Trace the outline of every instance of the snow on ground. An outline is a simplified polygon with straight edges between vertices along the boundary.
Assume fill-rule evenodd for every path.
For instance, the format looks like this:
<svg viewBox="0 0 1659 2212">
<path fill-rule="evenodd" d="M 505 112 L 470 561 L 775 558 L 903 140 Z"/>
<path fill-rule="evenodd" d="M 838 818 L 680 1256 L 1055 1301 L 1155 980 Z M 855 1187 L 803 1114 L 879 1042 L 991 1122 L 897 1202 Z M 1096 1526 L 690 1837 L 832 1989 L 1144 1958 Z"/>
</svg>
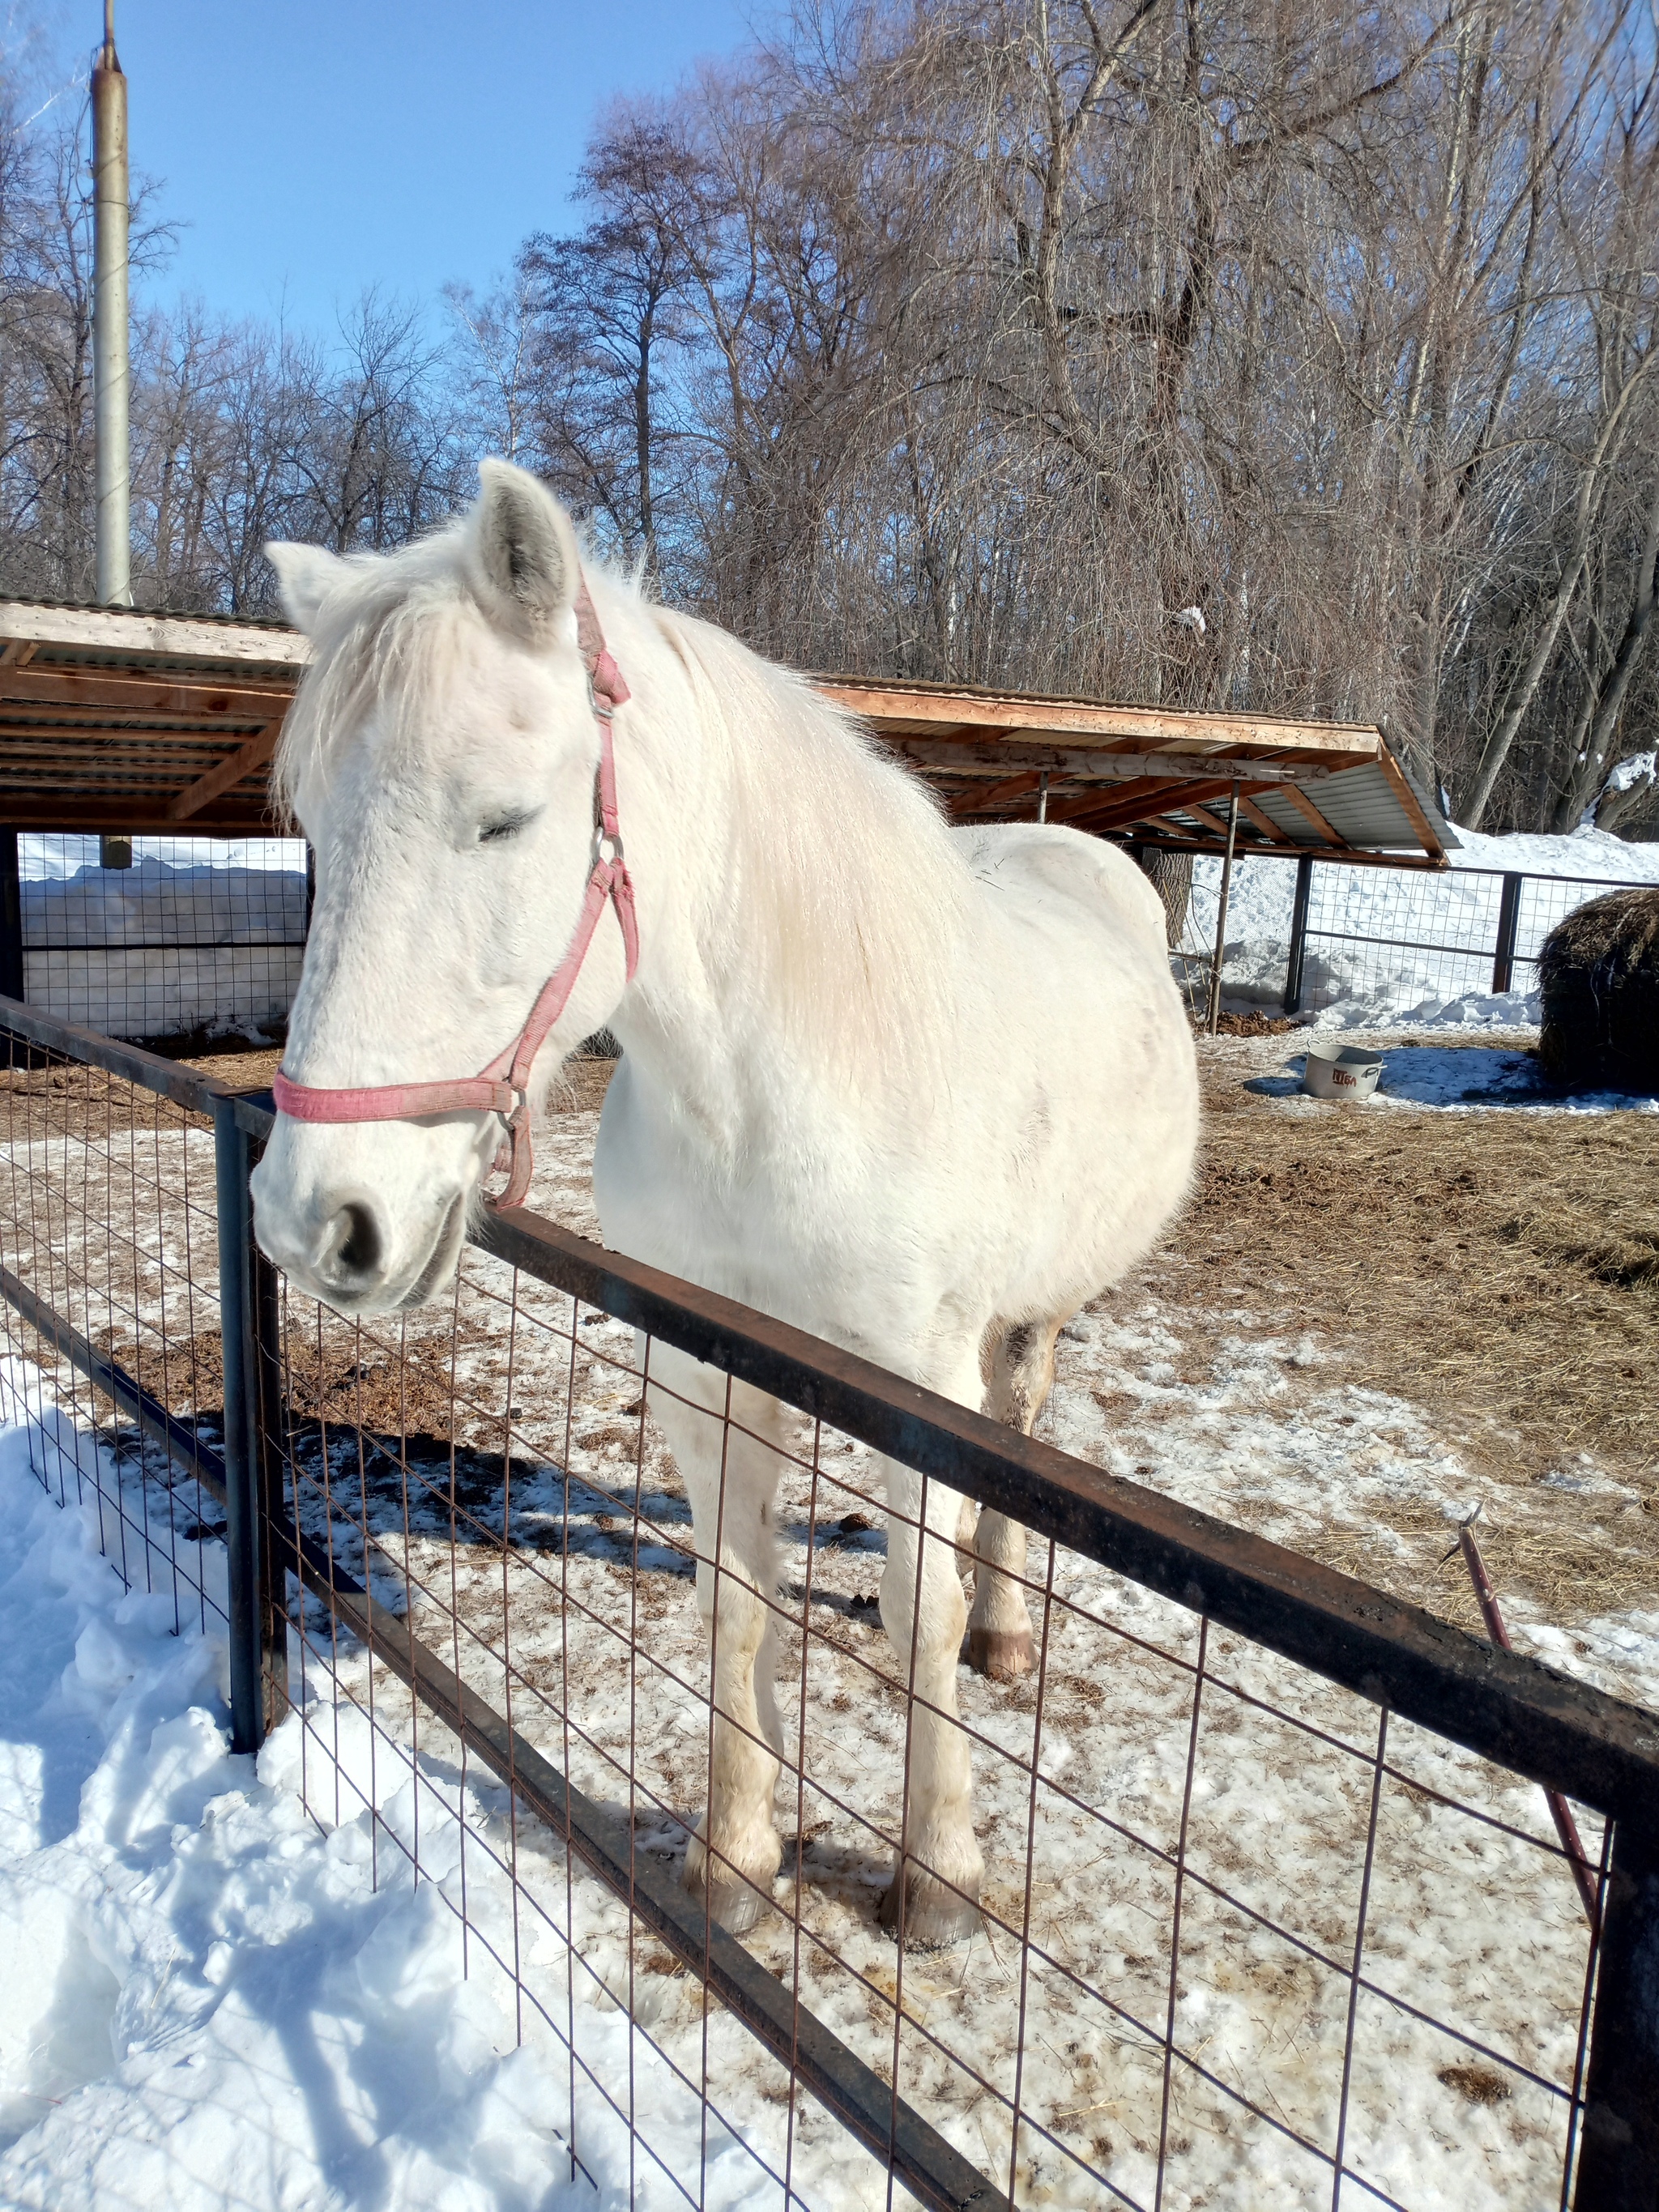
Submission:
<svg viewBox="0 0 1659 2212">
<path fill-rule="evenodd" d="M 131 868 L 101 869 L 95 837 L 21 837 L 20 888 L 28 1002 L 58 1017 L 123 1036 L 178 1036 L 205 1025 L 216 1034 L 258 1036 L 285 1018 L 299 981 L 306 925 L 305 847 L 295 840 L 136 839 Z"/>
<path fill-rule="evenodd" d="M 0 2159 L 0 2203 L 32 2206 L 543 2207 L 566 2202 L 572 2112 L 564 2034 L 620 2102 L 632 2085 L 641 2139 L 688 2178 L 700 2158 L 695 2103 L 669 2069 L 712 2084 L 708 2203 L 772 2204 L 790 2137 L 776 2071 L 660 1950 L 629 1942 L 625 1911 L 507 1802 L 359 1649 L 330 1643 L 313 1606 L 291 1716 L 253 1771 L 227 1753 L 220 1647 L 155 1599 L 128 1596 L 95 1555 L 97 1522 L 39 1490 L 38 1473 L 98 1465 L 33 1370 L 16 1370 L 0 1457 L 0 1942 L 28 1945 L 29 1972 L 0 1988 L 0 2093 L 15 2139 Z M 460 1451 L 410 1436 L 408 1473 L 337 1425 L 302 1517 L 499 1708 L 510 1644 L 514 1723 L 674 1869 L 701 1804 L 707 1753 L 706 1656 L 690 1595 L 684 1493 L 639 1401 L 631 1331 L 568 1310 L 524 1285 L 509 1365 L 501 1308 L 506 1272 L 473 1254 L 456 1311 L 408 1325 L 414 1374 L 461 1390 Z M 1010 2094 L 1023 2021 L 1022 2100 L 1053 2139 L 1022 2138 L 1023 2201 L 1092 2207 L 1102 2190 L 1056 2143 L 1149 2203 L 1156 2156 L 1175 1844 L 1190 1738 L 1194 1624 L 1179 1610 L 1066 1552 L 1056 1554 L 1037 1790 L 1030 1783 L 1035 1692 L 957 1678 L 975 1746 L 975 1808 L 997 1929 L 963 1950 L 903 1961 L 900 2088 L 988 2172 L 1006 2174 L 1008 2123 L 974 2075 Z M 1198 1745 L 1176 2039 L 1265 2120 L 1177 2066 L 1166 2205 L 1176 2209 L 1329 2203 L 1329 2172 L 1270 2122 L 1328 2144 L 1334 2131 L 1376 1710 L 1232 1638 L 1213 1637 Z M 1537 1792 L 1403 1724 L 1392 1729 L 1366 1938 L 1367 1973 L 1469 2040 L 1363 1996 L 1357 2015 L 1349 2154 L 1367 2178 L 1411 2208 L 1547 2205 L 1558 2198 L 1561 2100 L 1480 2057 L 1484 2045 L 1557 2081 L 1570 2073 L 1583 1968 L 1583 1922 Z M 1092 1308 L 1067 1328 L 1044 1433 L 1086 1460 L 1293 1545 L 1351 1537 L 1357 1559 L 1401 1527 L 1444 1534 L 1477 1503 L 1498 1517 L 1515 1502 L 1472 1472 L 1422 1407 L 1348 1382 L 1313 1340 L 1220 1295 Z M 814 1485 L 807 1429 L 793 1424 L 777 1516 L 788 1604 L 779 1671 L 785 1744 L 805 1733 L 807 1782 L 780 1788 L 786 1869 L 775 1895 L 806 1928 L 798 1962 L 787 1917 L 757 1930 L 751 1947 L 872 2065 L 891 2067 L 896 1956 L 873 1919 L 897 1812 L 905 1698 L 872 1606 L 884 1539 L 841 1523 L 875 1483 L 867 1452 L 826 1436 Z M 86 1216 L 45 1215 L 13 1266 L 104 1279 L 122 1234 L 115 1196 L 181 1188 L 198 1139 L 140 1129 L 91 1145 L 36 1139 L 62 1190 L 88 1191 Z M 1516 1642 L 1619 1694 L 1659 1705 L 1659 1609 L 1563 1622 L 1515 1602 Z M 806 2102 L 795 2116 L 794 2185 L 808 2204 L 877 2212 L 883 2178 Z M 532 1203 L 591 1235 L 592 1112 L 558 1116 L 541 1139 Z M 200 1236 L 130 1265 L 119 1301 L 198 1329 L 175 1270 L 212 1266 Z M 627 2133 L 579 2076 L 573 2125 L 583 2161 L 617 2204 L 629 2201 Z M 503 1558 L 500 1437 L 513 1400 L 512 1551 Z M 674 2194 L 638 2148 L 632 2200 L 648 2208 Z M 337 1333 L 367 1376 L 400 1342 Z M 415 1893 L 404 1869 L 417 1826 L 427 1881 Z M 1481 1826 L 1441 1796 L 1510 1824 Z"/>
<path fill-rule="evenodd" d="M 629 2201 L 627 2132 L 586 2083 L 576 2094 L 582 2158 L 600 2186 L 569 2180 L 569 2075 L 545 2034 L 517 2050 L 511 1986 L 474 1937 L 463 1960 L 460 1808 L 471 1838 L 470 1920 L 501 1942 L 507 1884 L 489 1882 L 487 1850 L 505 1832 L 504 1792 L 460 1779 L 441 1750 L 381 1764 L 378 1853 L 344 1753 L 346 1814 L 319 1826 L 298 1797 L 297 1718 L 272 1736 L 258 1762 L 229 1753 L 224 1642 L 186 1619 L 178 1633 L 172 1595 L 126 1591 L 100 1549 L 100 1506 L 76 1501 L 76 1472 L 92 1501 L 100 1450 L 13 1361 L 3 1377 L 9 1422 L 0 1437 L 0 2203 L 46 2211 L 344 2212 L 346 2207 L 431 2207 L 457 2212 L 544 2212 Z M 701 2121 L 691 2100 L 611 2003 L 578 1982 L 580 2051 L 599 2077 L 653 2102 L 655 2141 L 681 2171 L 696 2169 Z M 753 2164 L 716 2124 L 708 2165 L 709 2204 L 752 2202 Z M 557 1912 L 565 1893 L 556 1845 L 541 1837 L 541 1887 Z M 418 1820 L 424 1881 L 417 1890 L 392 1838 L 411 1838 Z M 210 1544 L 203 1560 L 223 1597 L 223 1554 Z"/>
<path fill-rule="evenodd" d="M 1620 1091 L 1564 1092 L 1547 1080 L 1518 1028 L 1508 1035 L 1497 1031 L 1489 1044 L 1402 1042 L 1396 1030 L 1356 1030 L 1352 1042 L 1375 1049 L 1383 1064 L 1378 1087 L 1369 1100 L 1336 1104 L 1316 1100 L 1301 1090 L 1305 1054 L 1291 1048 L 1289 1036 L 1245 1041 L 1254 1048 L 1249 1056 L 1264 1069 L 1247 1086 L 1258 1094 L 1279 1098 L 1297 1111 L 1368 1111 L 1389 1107 L 1437 1108 L 1455 1111 L 1498 1109 L 1596 1115 L 1619 1111 L 1659 1113 L 1659 1097 Z M 1446 1024 L 1422 1024 L 1430 1030 Z"/>
</svg>

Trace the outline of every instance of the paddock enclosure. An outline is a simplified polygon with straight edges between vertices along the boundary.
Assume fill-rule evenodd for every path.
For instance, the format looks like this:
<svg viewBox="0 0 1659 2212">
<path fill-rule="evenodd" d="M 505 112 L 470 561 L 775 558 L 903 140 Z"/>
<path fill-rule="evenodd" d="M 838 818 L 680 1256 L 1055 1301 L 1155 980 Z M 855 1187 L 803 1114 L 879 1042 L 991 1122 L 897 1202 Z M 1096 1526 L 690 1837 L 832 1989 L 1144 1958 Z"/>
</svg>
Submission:
<svg viewBox="0 0 1659 2212">
<path fill-rule="evenodd" d="M 377 1882 L 420 1882 L 458 1919 L 503 2048 L 522 2041 L 557 2073 L 570 2166 L 648 2205 L 1524 2205 L 1650 2206 L 1659 2185 L 1659 2028 L 1645 1958 L 1659 1942 L 1659 1754 L 1652 1717 L 1450 1628 L 1380 1590 L 937 1400 L 835 1349 L 615 1256 L 528 1209 L 487 1220 L 445 1309 L 354 1328 L 292 1291 L 250 1243 L 246 1174 L 270 1120 L 268 1100 L 7 1002 L 3 1249 L 8 1413 L 33 1424 L 35 1468 L 55 1497 L 96 1512 L 113 1570 L 228 1637 L 236 1738 Z M 712 1722 L 685 1498 L 641 1403 L 659 1343 L 690 1350 L 726 1374 L 727 1433 L 763 1389 L 793 1409 L 780 1502 L 783 1865 L 770 1918 L 742 1944 L 708 1923 L 678 1878 L 703 1788 Z M 982 1933 L 957 1951 L 914 1954 L 880 1935 L 875 1905 L 905 1844 L 908 1681 L 875 1616 L 883 1535 L 878 1454 L 1015 1514 L 1034 1530 L 1029 1591 L 1042 1661 L 1018 1686 L 962 1677 L 987 1875 Z M 1597 1896 L 1590 1926 L 1537 1785 L 1574 1801 Z M 559 1202 L 556 1155 L 532 1200 Z"/>
</svg>

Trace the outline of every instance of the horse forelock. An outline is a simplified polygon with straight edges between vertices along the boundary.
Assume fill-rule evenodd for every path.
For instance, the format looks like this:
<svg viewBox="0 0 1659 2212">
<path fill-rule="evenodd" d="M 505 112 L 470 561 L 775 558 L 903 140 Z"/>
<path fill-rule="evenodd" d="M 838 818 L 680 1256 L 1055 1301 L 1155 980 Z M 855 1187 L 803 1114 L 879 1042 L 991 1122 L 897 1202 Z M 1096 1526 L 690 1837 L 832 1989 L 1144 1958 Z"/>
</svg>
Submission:
<svg viewBox="0 0 1659 2212">
<path fill-rule="evenodd" d="M 468 589 L 459 530 L 451 529 L 388 556 L 353 556 L 345 562 L 347 574 L 325 601 L 314 638 L 315 650 L 286 719 L 273 767 L 273 788 L 284 817 L 294 819 L 300 789 L 307 778 L 317 778 L 325 790 L 333 763 L 369 712 L 392 703 L 427 698 L 457 670 L 472 640 L 481 613 Z"/>
</svg>

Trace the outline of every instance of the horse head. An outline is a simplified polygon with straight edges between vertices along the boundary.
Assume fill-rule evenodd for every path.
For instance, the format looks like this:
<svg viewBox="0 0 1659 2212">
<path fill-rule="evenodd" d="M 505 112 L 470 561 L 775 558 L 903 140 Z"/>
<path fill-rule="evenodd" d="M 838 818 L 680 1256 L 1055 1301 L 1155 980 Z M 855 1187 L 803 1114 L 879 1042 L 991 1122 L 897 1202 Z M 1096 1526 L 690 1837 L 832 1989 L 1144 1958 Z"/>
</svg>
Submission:
<svg viewBox="0 0 1659 2212">
<path fill-rule="evenodd" d="M 316 648 L 286 727 L 276 769 L 282 792 L 315 852 L 316 896 L 301 981 L 290 1016 L 276 1126 L 252 1182 L 259 1244 L 295 1283 L 349 1316 L 368 1316 L 424 1304 L 448 1281 L 508 1122 L 515 1124 L 514 1195 L 522 1195 L 532 1098 L 577 1042 L 608 1020 L 632 974 L 632 899 L 617 842 L 595 818 L 601 761 L 609 775 L 608 705 L 628 694 L 602 650 L 568 519 L 537 480 L 507 464 L 486 462 L 476 506 L 457 526 L 397 554 L 344 558 L 302 544 L 271 545 L 287 611 Z M 586 926 L 587 933 L 562 994 L 549 974 Z M 614 896 L 623 929 L 589 911 Z"/>
</svg>

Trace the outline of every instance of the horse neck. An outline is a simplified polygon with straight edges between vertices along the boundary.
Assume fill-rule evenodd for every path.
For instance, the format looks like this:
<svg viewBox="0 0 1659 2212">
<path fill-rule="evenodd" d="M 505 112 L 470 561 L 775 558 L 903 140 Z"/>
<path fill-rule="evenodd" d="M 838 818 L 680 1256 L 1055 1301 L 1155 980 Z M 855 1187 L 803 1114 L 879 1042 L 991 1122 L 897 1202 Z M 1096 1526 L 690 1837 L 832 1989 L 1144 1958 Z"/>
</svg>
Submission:
<svg viewBox="0 0 1659 2212">
<path fill-rule="evenodd" d="M 645 612 L 628 625 L 659 710 L 628 747 L 641 795 L 641 843 L 629 847 L 641 908 L 640 981 L 624 998 L 612 1025 L 643 1075 L 721 1127 L 745 1121 L 787 1082 L 799 1103 L 845 1084 L 870 1035 L 902 1022 L 914 1035 L 925 1016 L 909 978 L 940 970 L 942 930 L 961 866 L 930 804 L 908 778 L 870 759 L 835 714 L 725 636 L 702 624 Z M 933 893 L 918 896 L 918 877 L 937 879 Z"/>
</svg>

